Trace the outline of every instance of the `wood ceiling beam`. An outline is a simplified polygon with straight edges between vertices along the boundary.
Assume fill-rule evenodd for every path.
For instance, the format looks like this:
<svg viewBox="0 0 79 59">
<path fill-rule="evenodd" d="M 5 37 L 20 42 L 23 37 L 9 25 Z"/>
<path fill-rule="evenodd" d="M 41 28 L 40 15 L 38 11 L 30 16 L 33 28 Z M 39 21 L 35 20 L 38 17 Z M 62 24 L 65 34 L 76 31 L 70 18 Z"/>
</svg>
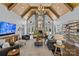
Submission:
<svg viewBox="0 0 79 59">
<path fill-rule="evenodd" d="M 8 8 L 9 8 L 13 5 L 15 4 L 13 3 L 9 5 Z"/>
<path fill-rule="evenodd" d="M 36 13 L 33 13 L 37 10 L 35 9 L 31 9 L 30 14 L 27 19 L 28 21 L 30 17 L 34 14 Z"/>
<path fill-rule="evenodd" d="M 49 7 L 45 7 L 48 8 L 44 10 L 48 10 L 46 12 L 51 19 L 54 20 L 58 18 L 56 14 L 53 13 L 55 12 L 52 12 Z M 32 11 L 32 9 L 37 9 L 37 7 L 32 7 L 22 16 L 23 18 L 31 11 Z M 31 15 L 32 13 L 35 14 L 35 13 L 32 12 Z M 36 10 L 33 11 L 35 12 Z M 28 17 L 30 16 L 26 16 Z M 48 13 L 48 11 L 49 11 L 49 12 Z M 51 15 L 50 13 L 51 12 Z M 53 17 L 54 17 L 54 18 L 53 19 Z M 28 19 L 29 19 L 30 18 L 28 18 Z"/>
<path fill-rule="evenodd" d="M 30 10 L 31 12 L 31 9 L 37 9 L 37 7 L 32 7 L 28 9 L 28 11 L 23 14 L 22 17 L 26 15 Z M 56 15 L 57 17 L 58 19 L 58 17 L 49 7 L 45 7 L 45 9 L 49 9 L 52 13 Z"/>
<path fill-rule="evenodd" d="M 27 19 L 28 21 L 30 18 L 34 13 L 31 13 Z"/>
<path fill-rule="evenodd" d="M 31 17 L 33 14 L 36 14 L 34 12 L 32 12 L 32 8 L 31 11 L 29 11 L 28 13 L 26 13 L 26 15 L 23 18 L 29 20 L 30 17 Z M 54 20 L 48 12 L 46 12 L 46 15 L 48 15 L 52 21 Z M 30 13 L 29 16 L 27 14 Z M 34 10 L 33 10 L 34 11 Z M 26 17 L 27 16 L 27 17 Z M 25 17 L 26 17 L 26 18 Z"/>
<path fill-rule="evenodd" d="M 65 3 L 64 3 L 72 12 L 73 9 L 69 4 Z"/>
<path fill-rule="evenodd" d="M 51 16 L 50 16 L 48 12 L 45 14 L 48 15 L 53 22 L 53 20 Z"/>
<path fill-rule="evenodd" d="M 10 10 L 18 4 L 16 3 L 12 4 L 10 7 L 9 5 L 9 10 Z"/>
<path fill-rule="evenodd" d="M 31 7 L 29 7 L 27 11 L 24 11 L 22 15 L 21 16 L 22 18 L 25 14 L 26 16 L 26 12 L 27 13 L 31 10 Z"/>
<path fill-rule="evenodd" d="M 74 8 L 79 7 L 79 3 L 68 3 L 68 5 L 74 9 Z"/>
<path fill-rule="evenodd" d="M 52 20 L 56 20 L 58 18 L 57 15 L 54 14 L 50 9 L 46 9 L 46 11 L 49 16 Z"/>
<path fill-rule="evenodd" d="M 14 4 L 12 3 L 4 3 L 4 5 L 8 8 L 12 5 Z"/>
<path fill-rule="evenodd" d="M 30 9 L 30 11 L 23 16 L 23 18 L 28 20 L 34 13 L 34 11 L 37 9 Z"/>
<path fill-rule="evenodd" d="M 23 15 L 22 16 L 22 17 L 32 9 L 37 9 L 37 7 L 31 7 L 26 11 L 25 11 Z M 49 7 L 45 7 L 45 9 L 47 8 Z"/>
<path fill-rule="evenodd" d="M 55 12 L 57 11 L 53 10 L 50 6 L 49 8 L 59 19 L 59 15 Z"/>
</svg>

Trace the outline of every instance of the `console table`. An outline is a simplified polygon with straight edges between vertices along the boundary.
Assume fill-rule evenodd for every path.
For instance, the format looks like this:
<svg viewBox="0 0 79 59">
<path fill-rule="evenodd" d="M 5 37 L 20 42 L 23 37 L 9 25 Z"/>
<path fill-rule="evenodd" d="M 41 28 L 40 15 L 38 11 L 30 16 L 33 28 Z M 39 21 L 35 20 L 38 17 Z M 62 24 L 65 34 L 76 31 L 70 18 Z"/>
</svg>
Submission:
<svg viewBox="0 0 79 59">
<path fill-rule="evenodd" d="M 8 36 L 0 38 L 1 39 L 6 39 L 7 42 L 12 43 L 10 42 L 15 42 L 19 39 L 19 35 L 10 35 L 12 36 Z"/>
</svg>

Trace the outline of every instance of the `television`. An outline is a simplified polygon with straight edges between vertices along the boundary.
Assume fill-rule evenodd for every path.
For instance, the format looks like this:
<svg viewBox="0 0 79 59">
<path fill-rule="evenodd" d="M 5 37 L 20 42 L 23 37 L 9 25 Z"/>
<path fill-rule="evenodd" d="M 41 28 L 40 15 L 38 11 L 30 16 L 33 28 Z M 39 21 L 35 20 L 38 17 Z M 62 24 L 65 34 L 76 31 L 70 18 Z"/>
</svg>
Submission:
<svg viewBox="0 0 79 59">
<path fill-rule="evenodd" d="M 0 36 L 8 35 L 13 34 L 15 34 L 16 30 L 16 24 L 14 24 L 6 22 L 0 22 Z"/>
</svg>

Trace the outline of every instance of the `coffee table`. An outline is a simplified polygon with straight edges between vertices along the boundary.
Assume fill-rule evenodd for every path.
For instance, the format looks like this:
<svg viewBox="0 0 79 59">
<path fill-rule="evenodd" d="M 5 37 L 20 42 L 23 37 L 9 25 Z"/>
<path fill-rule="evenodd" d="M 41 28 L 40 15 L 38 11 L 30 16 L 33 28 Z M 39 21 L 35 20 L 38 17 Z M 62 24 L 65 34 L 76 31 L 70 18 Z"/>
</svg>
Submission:
<svg viewBox="0 0 79 59">
<path fill-rule="evenodd" d="M 12 49 L 14 50 L 10 50 L 8 53 L 8 56 L 15 56 L 19 55 L 20 51 L 20 49 Z"/>
</svg>

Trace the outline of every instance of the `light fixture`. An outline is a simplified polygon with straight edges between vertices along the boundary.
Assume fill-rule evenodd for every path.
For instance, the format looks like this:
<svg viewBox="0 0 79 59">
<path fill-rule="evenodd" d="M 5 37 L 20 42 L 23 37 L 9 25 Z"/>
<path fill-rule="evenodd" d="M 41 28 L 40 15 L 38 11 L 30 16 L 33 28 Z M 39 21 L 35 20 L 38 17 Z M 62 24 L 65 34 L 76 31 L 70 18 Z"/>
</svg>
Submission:
<svg viewBox="0 0 79 59">
<path fill-rule="evenodd" d="M 41 5 L 41 3 L 38 7 L 37 11 L 36 9 L 36 14 L 40 15 L 44 15 L 46 12 L 44 6 Z"/>
</svg>

